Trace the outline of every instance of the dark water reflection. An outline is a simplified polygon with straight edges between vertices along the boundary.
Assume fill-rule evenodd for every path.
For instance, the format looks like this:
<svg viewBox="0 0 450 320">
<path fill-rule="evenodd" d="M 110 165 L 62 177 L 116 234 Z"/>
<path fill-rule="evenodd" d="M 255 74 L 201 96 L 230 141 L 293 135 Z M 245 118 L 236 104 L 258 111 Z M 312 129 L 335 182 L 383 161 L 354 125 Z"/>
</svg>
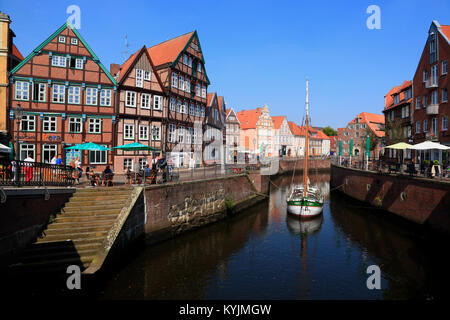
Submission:
<svg viewBox="0 0 450 320">
<path fill-rule="evenodd" d="M 311 182 L 318 185 L 326 196 L 323 215 L 314 220 L 300 221 L 286 215 L 286 199 L 293 178 L 287 176 L 274 179 L 269 200 L 240 215 L 143 250 L 104 283 L 95 295 L 103 299 L 117 298 L 126 299 L 383 299 L 440 298 L 449 297 L 446 288 L 449 282 L 444 271 L 448 266 L 443 262 L 446 242 L 438 239 L 430 239 L 429 235 L 409 224 L 391 218 L 382 212 L 369 209 L 353 202 L 333 191 L 329 196 L 329 175 L 312 175 Z M 382 273 L 381 290 L 368 290 L 366 285 L 368 265 L 379 265 Z M 301 184 L 301 176 L 294 178 L 294 184 Z"/>
</svg>

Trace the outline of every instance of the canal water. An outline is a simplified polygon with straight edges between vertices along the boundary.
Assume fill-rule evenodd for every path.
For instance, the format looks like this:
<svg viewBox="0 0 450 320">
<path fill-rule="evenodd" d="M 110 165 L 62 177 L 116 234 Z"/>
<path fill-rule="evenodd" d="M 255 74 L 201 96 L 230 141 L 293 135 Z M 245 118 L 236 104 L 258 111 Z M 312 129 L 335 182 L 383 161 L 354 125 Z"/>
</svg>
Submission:
<svg viewBox="0 0 450 320">
<path fill-rule="evenodd" d="M 446 242 L 411 224 L 394 218 L 389 214 L 350 200 L 338 192 L 329 190 L 329 174 L 317 174 L 310 177 L 311 183 L 317 185 L 326 196 L 323 215 L 311 221 L 299 221 L 286 214 L 286 198 L 292 184 L 301 184 L 301 176 L 285 176 L 273 180 L 268 200 L 239 215 L 153 246 L 144 248 L 133 254 L 124 265 L 109 274 L 107 278 L 95 288 L 94 297 L 102 299 L 436 299 L 448 297 L 448 267 L 443 255 L 448 252 Z M 381 271 L 381 289 L 369 290 L 367 286 L 367 268 L 372 265 L 378 265 Z"/>
</svg>

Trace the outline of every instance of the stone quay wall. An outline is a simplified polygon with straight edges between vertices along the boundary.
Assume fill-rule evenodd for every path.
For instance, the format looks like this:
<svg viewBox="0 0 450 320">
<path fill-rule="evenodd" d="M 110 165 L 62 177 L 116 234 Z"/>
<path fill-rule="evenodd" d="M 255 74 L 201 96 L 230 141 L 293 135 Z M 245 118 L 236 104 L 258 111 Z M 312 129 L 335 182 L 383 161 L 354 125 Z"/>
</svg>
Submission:
<svg viewBox="0 0 450 320">
<path fill-rule="evenodd" d="M 145 234 L 147 242 L 153 243 L 170 238 L 176 235 L 219 220 L 224 218 L 229 214 L 233 214 L 267 198 L 255 188 L 247 174 L 196 181 L 182 182 L 161 186 L 149 186 L 144 189 L 146 212 Z"/>
<path fill-rule="evenodd" d="M 397 175 L 365 171 L 332 165 L 331 168 L 331 186 L 353 198 L 384 209 L 399 216 L 419 224 L 428 225 L 433 229 L 446 233 L 450 233 L 450 183 L 433 179 L 418 178 L 405 175 Z"/>
</svg>

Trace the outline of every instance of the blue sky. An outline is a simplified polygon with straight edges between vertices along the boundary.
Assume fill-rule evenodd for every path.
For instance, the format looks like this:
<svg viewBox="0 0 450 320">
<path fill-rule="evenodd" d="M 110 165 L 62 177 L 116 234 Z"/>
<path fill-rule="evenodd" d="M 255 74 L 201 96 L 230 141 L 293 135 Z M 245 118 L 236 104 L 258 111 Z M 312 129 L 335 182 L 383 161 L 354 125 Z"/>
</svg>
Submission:
<svg viewBox="0 0 450 320">
<path fill-rule="evenodd" d="M 65 9 L 71 4 L 79 5 L 81 11 L 81 34 L 108 69 L 111 63 L 124 63 L 124 38 L 127 33 L 130 54 L 144 45 L 149 46 L 197 29 L 205 58 L 207 73 L 212 83 L 208 90 L 224 95 L 228 106 L 236 110 L 249 109 L 268 104 L 273 116 L 286 115 L 291 121 L 301 122 L 304 113 L 305 77 L 310 78 L 310 95 L 312 122 L 316 126 L 330 125 L 335 128 L 344 126 L 359 112 L 381 113 L 385 95 L 391 87 L 413 77 L 426 40 L 428 29 L 433 19 L 443 24 L 450 24 L 450 0 L 330 1 L 283 1 L 226 0 L 166 1 L 161 0 L 129 1 L 10 1 L 0 0 L 0 10 L 10 15 L 13 22 L 11 26 L 16 34 L 15 42 L 24 57 L 66 21 L 68 15 Z M 368 5 L 379 5 L 381 12 L 381 30 L 369 30 L 365 24 L 369 16 L 366 12 Z"/>
</svg>

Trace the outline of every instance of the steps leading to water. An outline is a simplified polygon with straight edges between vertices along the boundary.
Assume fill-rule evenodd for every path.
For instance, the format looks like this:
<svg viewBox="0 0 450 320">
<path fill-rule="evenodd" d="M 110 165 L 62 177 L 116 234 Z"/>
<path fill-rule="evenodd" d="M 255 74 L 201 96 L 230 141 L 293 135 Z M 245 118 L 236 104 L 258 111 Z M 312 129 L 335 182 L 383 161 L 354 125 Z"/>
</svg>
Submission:
<svg viewBox="0 0 450 320">
<path fill-rule="evenodd" d="M 100 188 L 78 189 L 69 200 L 56 217 L 47 227 L 40 238 L 23 250 L 16 263 L 10 266 L 11 270 L 19 272 L 65 272 L 69 265 L 78 265 L 82 271 L 87 269 L 95 258 L 99 255 L 102 262 L 107 254 L 104 247 L 108 236 L 116 225 L 118 220 L 122 221 L 137 197 L 136 189 L 132 187 L 114 187 L 112 188 Z M 114 230 L 113 234 L 117 234 L 117 230 Z"/>
</svg>

